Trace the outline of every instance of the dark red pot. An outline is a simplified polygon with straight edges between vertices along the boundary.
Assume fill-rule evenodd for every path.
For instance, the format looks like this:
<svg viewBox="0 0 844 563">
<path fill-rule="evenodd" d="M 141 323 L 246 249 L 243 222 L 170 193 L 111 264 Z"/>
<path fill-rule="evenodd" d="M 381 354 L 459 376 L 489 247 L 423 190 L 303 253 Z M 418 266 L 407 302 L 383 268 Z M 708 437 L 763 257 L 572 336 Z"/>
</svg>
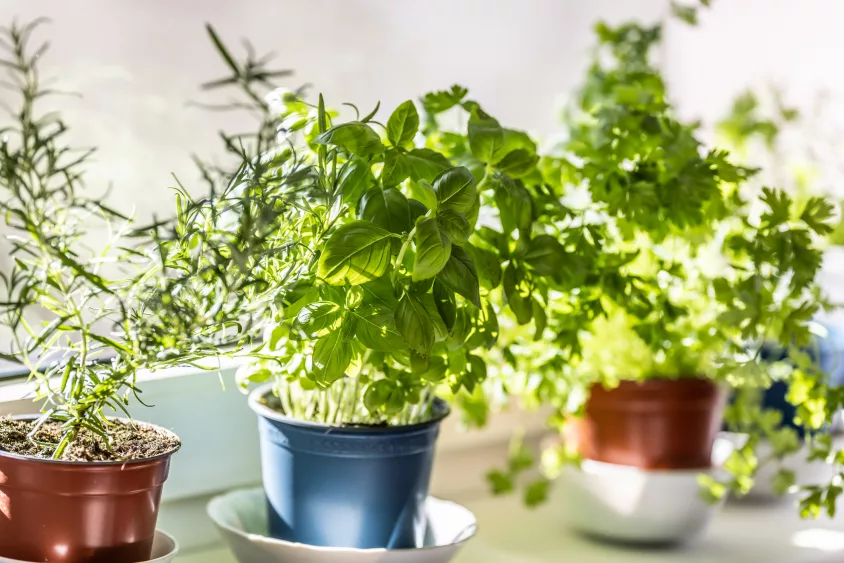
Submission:
<svg viewBox="0 0 844 563">
<path fill-rule="evenodd" d="M 71 462 L 37 459 L 0 451 L 0 556 L 24 561 L 66 563 L 137 563 L 150 559 L 163 484 L 168 476 L 170 458 L 174 452 L 153 458 L 128 462 Z"/>
<path fill-rule="evenodd" d="M 713 444 L 721 427 L 726 398 L 724 390 L 709 380 L 700 378 L 684 378 L 675 380 L 622 381 L 618 387 L 610 389 L 597 385 L 592 387 L 586 406 L 584 418 L 571 421 L 566 437 L 586 459 L 647 469 L 694 469 L 710 467 Z"/>
</svg>

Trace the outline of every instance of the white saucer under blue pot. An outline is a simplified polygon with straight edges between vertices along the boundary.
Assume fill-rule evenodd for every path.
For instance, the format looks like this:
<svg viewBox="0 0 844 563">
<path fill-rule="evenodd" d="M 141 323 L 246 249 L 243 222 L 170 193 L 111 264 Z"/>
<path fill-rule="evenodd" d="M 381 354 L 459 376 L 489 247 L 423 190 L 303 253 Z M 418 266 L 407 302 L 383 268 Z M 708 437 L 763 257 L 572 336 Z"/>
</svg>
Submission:
<svg viewBox="0 0 844 563">
<path fill-rule="evenodd" d="M 268 524 L 266 502 L 263 488 L 233 491 L 213 499 L 208 506 L 208 513 L 239 563 L 447 563 L 453 559 L 461 548 L 476 533 L 476 519 L 470 511 L 458 504 L 429 497 L 426 503 L 428 525 L 424 546 L 414 549 L 367 549 L 319 547 L 284 541 L 267 536 Z"/>
</svg>

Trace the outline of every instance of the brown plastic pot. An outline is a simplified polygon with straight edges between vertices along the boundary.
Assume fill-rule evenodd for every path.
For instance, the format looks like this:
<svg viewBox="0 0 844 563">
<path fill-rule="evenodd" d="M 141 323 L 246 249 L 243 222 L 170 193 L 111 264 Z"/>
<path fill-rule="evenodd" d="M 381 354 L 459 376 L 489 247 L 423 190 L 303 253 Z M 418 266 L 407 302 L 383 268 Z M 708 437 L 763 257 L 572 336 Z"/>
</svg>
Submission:
<svg viewBox="0 0 844 563">
<path fill-rule="evenodd" d="M 163 484 L 168 476 L 170 458 L 175 451 L 157 457 L 127 462 L 72 462 L 38 459 L 0 451 L 0 556 L 24 561 L 66 563 L 135 563 L 150 560 Z"/>
<path fill-rule="evenodd" d="M 645 469 L 694 469 L 710 467 L 713 444 L 721 427 L 726 398 L 725 391 L 709 380 L 697 378 L 684 378 L 675 380 L 622 381 L 618 387 L 611 389 L 598 385 L 592 386 L 583 419 L 571 420 L 565 436 L 584 458 Z"/>
</svg>

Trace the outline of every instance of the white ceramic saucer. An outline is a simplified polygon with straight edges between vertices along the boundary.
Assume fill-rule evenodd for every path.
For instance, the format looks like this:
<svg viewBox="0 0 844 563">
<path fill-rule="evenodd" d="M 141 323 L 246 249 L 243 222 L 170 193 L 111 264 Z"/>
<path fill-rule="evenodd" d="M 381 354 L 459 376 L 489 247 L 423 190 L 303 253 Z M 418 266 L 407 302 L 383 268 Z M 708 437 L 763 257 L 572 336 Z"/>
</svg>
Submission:
<svg viewBox="0 0 844 563">
<path fill-rule="evenodd" d="M 565 517 L 572 527 L 587 534 L 622 542 L 649 544 L 667 544 L 681 542 L 695 537 L 705 529 L 723 503 L 709 504 L 701 498 L 698 477 L 703 473 L 722 479 L 726 475 L 721 466 L 743 437 L 721 433 L 713 449 L 713 470 L 645 470 L 633 467 L 586 460 L 578 467 L 572 466 L 565 469 L 559 483 L 561 490 L 558 496 L 564 505 Z"/>
<path fill-rule="evenodd" d="M 155 534 L 151 559 L 146 563 L 172 563 L 179 550 L 178 544 L 173 537 L 160 530 L 156 530 Z M 0 563 L 33 563 L 28 562 L 0 557 Z"/>
<path fill-rule="evenodd" d="M 476 521 L 474 515 L 467 509 L 457 504 L 428 497 L 426 505 L 428 524 L 425 546 L 418 549 L 363 549 L 318 547 L 284 541 L 267 537 L 267 518 L 265 497 L 262 488 L 234 491 L 212 499 L 208 506 L 208 513 L 239 562 L 248 563 L 447 563 L 476 532 Z"/>
</svg>

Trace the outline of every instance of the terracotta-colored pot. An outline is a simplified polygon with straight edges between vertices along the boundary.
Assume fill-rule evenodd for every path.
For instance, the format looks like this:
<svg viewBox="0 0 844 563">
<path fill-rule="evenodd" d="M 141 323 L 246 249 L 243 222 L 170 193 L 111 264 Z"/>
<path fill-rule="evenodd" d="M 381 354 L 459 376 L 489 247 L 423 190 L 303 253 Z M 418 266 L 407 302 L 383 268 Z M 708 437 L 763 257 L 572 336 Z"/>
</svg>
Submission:
<svg viewBox="0 0 844 563">
<path fill-rule="evenodd" d="M 592 387 L 583 418 L 571 420 L 565 436 L 586 459 L 647 469 L 689 469 L 706 468 L 711 465 L 712 448 L 722 423 L 722 417 L 727 395 L 724 390 L 709 380 L 697 378 L 684 378 L 675 380 L 649 380 L 644 382 L 622 381 L 618 387 L 609 390 L 598 384 Z"/>
<path fill-rule="evenodd" d="M 126 462 L 71 462 L 37 459 L 0 451 L 0 556 L 24 561 L 66 563 L 135 563 L 150 560 L 163 484 L 168 475 L 170 458 L 174 452 L 148 459 Z"/>
</svg>

